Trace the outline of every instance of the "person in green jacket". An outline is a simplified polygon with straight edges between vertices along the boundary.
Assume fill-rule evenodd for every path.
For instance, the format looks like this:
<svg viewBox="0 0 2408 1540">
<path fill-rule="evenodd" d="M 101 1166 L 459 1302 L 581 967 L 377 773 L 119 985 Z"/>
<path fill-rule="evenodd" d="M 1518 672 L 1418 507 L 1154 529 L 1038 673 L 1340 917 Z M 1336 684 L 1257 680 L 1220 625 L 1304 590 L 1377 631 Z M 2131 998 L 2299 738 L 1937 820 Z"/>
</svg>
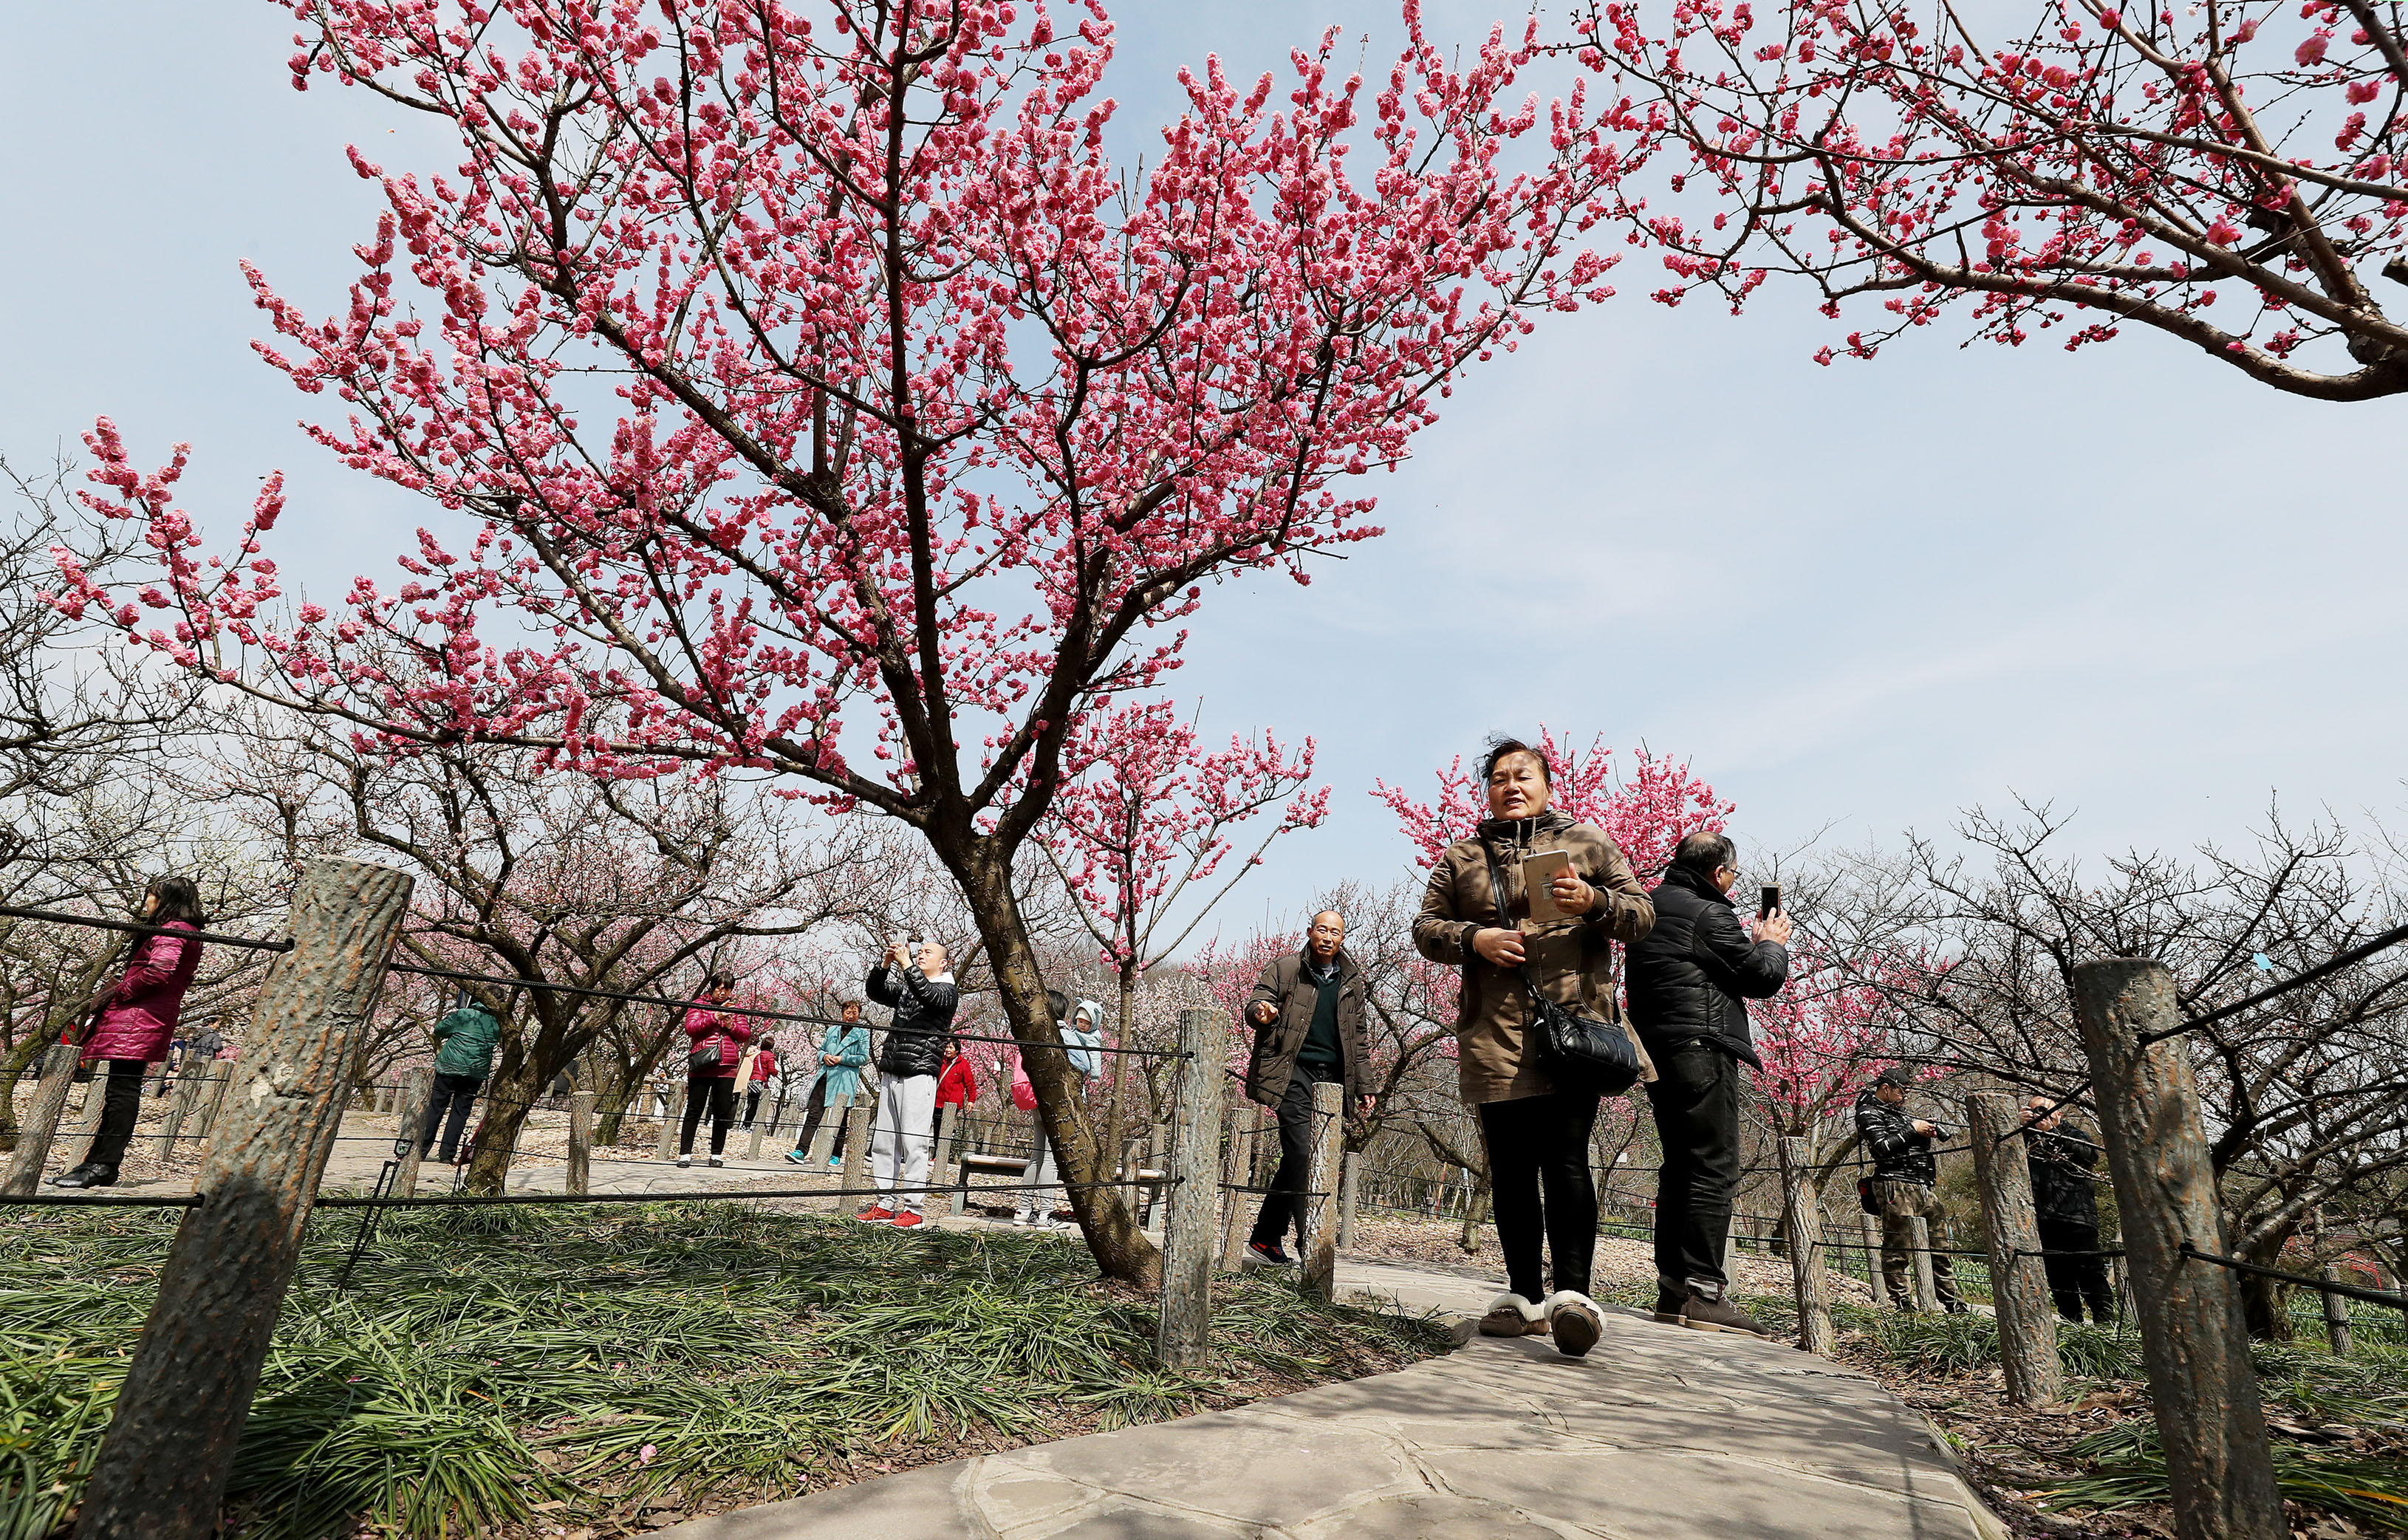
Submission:
<svg viewBox="0 0 2408 1540">
<path fill-rule="evenodd" d="M 437 1126 L 443 1125 L 440 1159 L 444 1163 L 457 1163 L 460 1142 L 473 1101 L 489 1075 L 501 1026 L 495 1017 L 464 990 L 451 1011 L 433 1029 L 437 1047 L 433 1089 L 421 1135 L 421 1157 L 434 1150 Z"/>
<path fill-rule="evenodd" d="M 859 1087 L 862 1069 L 870 1062 L 869 1030 L 861 1023 L 862 1005 L 858 1000 L 846 1000 L 841 1006 L 841 1022 L 827 1025 L 821 1044 L 818 1084 L 814 1089 L 796 1144 L 785 1158 L 796 1163 L 808 1163 L 808 1150 L 827 1109 L 834 1107 L 838 1114 L 828 1168 L 840 1169 L 842 1162 L 841 1152 L 853 1099 Z"/>
</svg>

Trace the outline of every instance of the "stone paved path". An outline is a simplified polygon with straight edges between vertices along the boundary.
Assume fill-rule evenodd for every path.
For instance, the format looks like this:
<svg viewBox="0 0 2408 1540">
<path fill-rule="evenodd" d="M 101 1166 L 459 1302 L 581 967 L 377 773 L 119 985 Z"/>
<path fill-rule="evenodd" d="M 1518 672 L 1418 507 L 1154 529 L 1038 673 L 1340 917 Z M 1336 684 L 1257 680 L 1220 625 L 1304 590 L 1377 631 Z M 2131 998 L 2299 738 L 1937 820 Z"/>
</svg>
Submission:
<svg viewBox="0 0 2408 1540">
<path fill-rule="evenodd" d="M 958 1536 L 995 1540 L 1488 1540 L 1500 1536 L 1712 1537 L 1722 1540 L 2001 1540 L 2007 1533 L 1967 1490 L 1928 1423 L 1869 1378 L 1783 1345 L 1663 1326 L 1633 1312 L 1611 1311 L 1604 1339 L 1585 1361 L 1565 1360 L 1541 1339 L 1471 1339 L 1458 1351 L 1403 1370 L 1188 1419 L 967 1460 L 674 1526 L 660 1533 L 672 1540 L 924 1540 Z M 1468 1320 L 1495 1290 L 1470 1279 L 1384 1264 L 1341 1264 L 1342 1291 Z"/>
</svg>

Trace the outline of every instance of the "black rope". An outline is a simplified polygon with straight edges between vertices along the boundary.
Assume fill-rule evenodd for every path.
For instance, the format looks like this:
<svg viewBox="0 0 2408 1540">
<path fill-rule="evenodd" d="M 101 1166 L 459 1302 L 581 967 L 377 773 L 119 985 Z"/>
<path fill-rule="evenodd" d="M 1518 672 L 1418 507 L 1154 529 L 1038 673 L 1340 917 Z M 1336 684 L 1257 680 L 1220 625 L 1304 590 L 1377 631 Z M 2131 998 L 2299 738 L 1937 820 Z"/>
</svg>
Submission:
<svg viewBox="0 0 2408 1540">
<path fill-rule="evenodd" d="M 136 934 L 174 934 L 196 941 L 280 953 L 290 952 L 295 943 L 289 937 L 279 940 L 266 940 L 175 926 L 115 920 L 55 911 L 0 904 L 0 916 L 69 924 Z"/>
<path fill-rule="evenodd" d="M 2286 1281 L 2329 1293 L 2336 1293 L 2408 1312 L 2408 1291 L 2389 1292 L 2366 1289 L 2259 1265 L 2205 1251 L 2186 1240 L 2180 1247 L 2180 1254 L 2186 1260 L 2202 1261 L 2230 1269 Z"/>
<path fill-rule="evenodd" d="M 827 1026 L 858 1026 L 869 1031 L 895 1032 L 893 1026 L 880 1027 L 865 1020 L 851 1022 L 811 1014 L 651 995 L 501 976 L 483 975 L 401 962 L 388 962 L 388 970 L 464 982 L 474 982 L 690 1009 L 700 1008 L 733 1017 Z M 907 1035 L 942 1036 L 953 1041 L 1003 1044 L 1017 1047 L 1035 1047 L 1013 1037 L 979 1035 L 932 1029 L 902 1028 Z M 1184 1050 L 1100 1047 L 1087 1051 L 1158 1059 L 1184 1059 Z"/>
<path fill-rule="evenodd" d="M 571 1194 L 566 1193 L 530 1193 L 392 1198 L 339 1196 L 318 1199 L 315 1208 L 334 1208 L 478 1206 L 703 1201 L 879 1198 L 897 1194 L 883 1189 L 840 1189 Z M 1089 1183 L 998 1184 L 970 1189 L 972 1195 L 1023 1191 L 1044 1192 L 1074 1189 L 1158 1188 L 1179 1185 L 1184 1178 L 1166 1178 Z M 949 1196 L 960 1191 L 956 1185 L 906 1184 L 903 1189 L 926 1200 Z M 20 1200 L 0 1200 L 1 1205 Z"/>
</svg>

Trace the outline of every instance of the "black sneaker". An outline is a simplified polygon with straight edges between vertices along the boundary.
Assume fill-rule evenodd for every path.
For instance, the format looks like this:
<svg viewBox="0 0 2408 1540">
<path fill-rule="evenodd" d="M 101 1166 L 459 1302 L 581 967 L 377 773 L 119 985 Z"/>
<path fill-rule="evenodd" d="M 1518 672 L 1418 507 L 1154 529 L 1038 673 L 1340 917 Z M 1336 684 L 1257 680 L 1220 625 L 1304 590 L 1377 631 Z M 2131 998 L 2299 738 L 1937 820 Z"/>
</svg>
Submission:
<svg viewBox="0 0 2408 1540">
<path fill-rule="evenodd" d="M 1761 1324 L 1722 1299 L 1709 1299 L 1693 1289 L 1686 1293 L 1681 1313 L 1681 1325 L 1696 1330 L 1750 1335 L 1768 1339 L 1770 1334 Z"/>
<path fill-rule="evenodd" d="M 1961 1299 L 1948 1301 L 1943 1307 L 1947 1315 L 1969 1315 L 1972 1313 L 1969 1305 Z"/>
<path fill-rule="evenodd" d="M 1248 1255 L 1259 1264 L 1285 1269 L 1296 1266 L 1296 1262 L 1286 1253 L 1278 1242 L 1268 1244 L 1260 1243 L 1249 1243 Z"/>
</svg>

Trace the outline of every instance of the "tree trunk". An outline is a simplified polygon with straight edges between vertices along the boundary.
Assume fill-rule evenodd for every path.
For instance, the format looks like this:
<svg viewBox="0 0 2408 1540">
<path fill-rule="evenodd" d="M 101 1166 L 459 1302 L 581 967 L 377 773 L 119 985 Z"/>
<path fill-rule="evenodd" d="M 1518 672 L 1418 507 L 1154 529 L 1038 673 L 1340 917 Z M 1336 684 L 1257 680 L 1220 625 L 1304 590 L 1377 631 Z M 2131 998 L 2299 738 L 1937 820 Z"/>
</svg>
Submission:
<svg viewBox="0 0 2408 1540">
<path fill-rule="evenodd" d="M 2288 1306 L 2291 1285 L 2280 1280 L 2244 1274 L 2238 1276 L 2247 1333 L 2255 1340 L 2289 1344 L 2295 1334 Z"/>
<path fill-rule="evenodd" d="M 0 1152 L 13 1151 L 16 1148 L 18 1125 L 13 1106 L 14 1091 L 21 1077 L 56 1037 L 55 1033 L 29 1032 L 0 1062 L 0 1088 L 7 1088 L 0 1095 Z"/>
<path fill-rule="evenodd" d="M 1124 1053 L 1112 1055 L 1112 1077 L 1108 1100 L 1105 1149 L 1108 1158 L 1106 1171 L 1112 1174 L 1127 1162 L 1123 1159 L 1125 1149 L 1124 1110 L 1129 1055 Z M 1136 972 L 1133 961 L 1121 963 L 1119 969 L 1119 1034 L 1116 1046 L 1125 1048 L 1132 1045 Z"/>
<path fill-rule="evenodd" d="M 1038 1113 L 1067 1185 L 1070 1204 L 1093 1256 L 1105 1276 L 1153 1290 L 1159 1287 L 1162 1258 L 1137 1224 L 1124 1189 L 1094 1185 L 1112 1181 L 1110 1165 L 1088 1123 L 1079 1116 L 1078 1083 L 1046 999 L 1044 984 L 1011 887 L 1010 853 L 991 845 L 950 851 L 935 837 L 930 841 L 953 875 L 978 925 L 1003 1007 L 1039 1103 Z"/>
<path fill-rule="evenodd" d="M 494 1196 L 503 1193 L 516 1142 L 538 1091 L 549 1078 L 530 1056 L 506 1040 L 494 1075 L 485 1084 L 483 1114 L 476 1128 L 474 1154 L 466 1177 L 466 1191 L 480 1196 Z"/>
</svg>

